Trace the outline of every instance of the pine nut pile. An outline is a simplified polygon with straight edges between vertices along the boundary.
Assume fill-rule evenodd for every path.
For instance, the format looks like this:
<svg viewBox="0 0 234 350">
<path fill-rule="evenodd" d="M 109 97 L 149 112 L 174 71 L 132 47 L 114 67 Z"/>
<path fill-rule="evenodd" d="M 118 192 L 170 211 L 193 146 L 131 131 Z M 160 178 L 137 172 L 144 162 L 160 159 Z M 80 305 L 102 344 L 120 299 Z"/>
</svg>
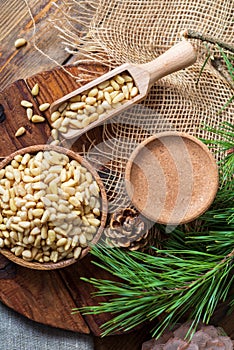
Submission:
<svg viewBox="0 0 234 350">
<path fill-rule="evenodd" d="M 51 114 L 51 120 L 53 129 L 52 132 L 52 136 L 55 140 L 58 139 L 58 131 L 65 134 L 69 128 L 76 129 L 82 129 L 86 127 L 91 123 L 103 117 L 112 109 L 118 108 L 127 101 L 138 95 L 138 89 L 135 85 L 131 76 L 125 72 L 124 73 L 117 75 L 110 80 L 108 80 L 70 99 L 66 102 L 59 106 L 58 110 Z"/>
<path fill-rule="evenodd" d="M 55 262 L 65 259 L 73 258 L 78 259 L 82 251 L 92 240 L 100 225 L 100 188 L 89 171 L 76 160 L 70 160 L 68 156 L 53 150 L 47 151 L 40 151 L 34 154 L 16 155 L 13 160 L 0 171 L 0 248 L 8 248 L 11 252 L 27 261 L 37 261 L 41 263 L 50 262 Z"/>
</svg>

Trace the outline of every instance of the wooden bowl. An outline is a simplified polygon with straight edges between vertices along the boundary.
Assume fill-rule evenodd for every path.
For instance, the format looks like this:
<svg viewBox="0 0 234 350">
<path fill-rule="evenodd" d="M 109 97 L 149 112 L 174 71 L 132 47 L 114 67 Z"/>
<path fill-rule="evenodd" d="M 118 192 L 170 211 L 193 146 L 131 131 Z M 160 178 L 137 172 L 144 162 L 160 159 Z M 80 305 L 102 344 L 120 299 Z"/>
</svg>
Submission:
<svg viewBox="0 0 234 350">
<path fill-rule="evenodd" d="M 155 222 L 168 225 L 176 225 L 186 223 L 192 221 L 206 211 L 214 200 L 218 187 L 218 168 L 214 158 L 206 146 L 200 141 L 194 137 L 188 134 L 180 132 L 162 132 L 148 138 L 139 145 L 132 153 L 126 167 L 125 177 L 127 193 L 135 207 L 146 217 Z"/>
<path fill-rule="evenodd" d="M 83 166 L 92 174 L 98 185 L 100 189 L 101 209 L 100 225 L 91 243 L 92 244 L 96 244 L 99 240 L 101 236 L 106 223 L 107 215 L 107 198 L 104 186 L 99 176 L 95 170 L 84 158 L 72 151 L 62 147 L 49 145 L 34 145 L 36 146 L 31 146 L 18 150 L 7 157 L 0 163 L 0 169 L 4 168 L 7 165 L 13 160 L 16 155 L 23 155 L 26 153 L 35 154 L 41 151 L 45 151 L 52 150 L 66 155 L 72 160 L 76 160 Z M 75 263 L 82 258 L 87 255 L 90 250 L 89 246 L 82 249 L 79 259 L 72 258 L 61 260 L 57 262 L 47 262 L 42 263 L 35 261 L 27 261 L 20 257 L 18 257 L 7 248 L 0 249 L 0 253 L 10 260 L 19 265 L 33 269 L 44 270 L 51 270 L 65 267 Z"/>
</svg>

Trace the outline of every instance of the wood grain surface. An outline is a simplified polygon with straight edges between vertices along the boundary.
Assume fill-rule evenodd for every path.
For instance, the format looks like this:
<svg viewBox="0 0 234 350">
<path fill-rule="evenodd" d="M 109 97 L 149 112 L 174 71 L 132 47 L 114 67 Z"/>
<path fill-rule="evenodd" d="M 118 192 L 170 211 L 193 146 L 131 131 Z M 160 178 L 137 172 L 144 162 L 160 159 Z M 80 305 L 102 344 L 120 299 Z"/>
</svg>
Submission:
<svg viewBox="0 0 234 350">
<path fill-rule="evenodd" d="M 14 264 L 0 254 L 0 300 L 14 310 L 35 321 L 52 326 L 86 334 L 90 333 L 97 337 L 95 348 L 98 349 L 111 348 L 111 343 L 113 349 L 123 349 L 123 339 L 125 346 L 128 338 L 128 344 L 133 350 L 139 348 L 139 341 L 136 347 L 136 337 L 131 338 L 130 333 L 123 338 L 115 335 L 113 339 L 108 337 L 104 339 L 99 338 L 101 333 L 100 326 L 111 318 L 111 314 L 82 316 L 79 312 L 72 314 L 72 309 L 88 305 L 96 305 L 100 301 L 108 300 L 104 298 L 94 298 L 93 294 L 95 290 L 93 286 L 80 280 L 80 277 L 114 279 L 111 275 L 92 264 L 90 255 L 73 265 L 56 271 L 36 271 Z M 34 124 L 28 121 L 24 108 L 19 104 L 23 98 L 33 102 L 35 111 L 38 111 L 39 104 L 44 101 L 44 96 L 50 102 L 64 94 L 76 86 L 76 82 L 59 67 L 50 72 L 43 72 L 24 80 L 17 81 L 6 88 L 0 95 L 0 102 L 4 107 L 6 118 L 0 125 L 0 132 L 5 136 L 0 143 L 1 156 L 5 157 L 16 150 L 23 147 L 38 144 L 44 144 L 48 142 L 50 135 L 50 121 L 39 124 Z M 72 146 L 76 152 L 81 152 L 83 144 L 88 146 L 87 141 L 91 139 L 101 139 L 103 128 L 99 127 L 90 132 L 89 138 L 85 136 Z M 30 91 L 36 81 L 40 86 L 40 93 L 37 98 L 33 98 Z M 18 138 L 14 136 L 16 129 L 23 124 L 27 130 L 26 134 Z M 71 67 L 67 70 L 73 74 L 79 74 L 79 67 Z M 103 68 L 96 66 L 98 73 Z M 48 113 L 44 113 L 44 117 L 48 117 Z M 144 331 L 144 339 L 146 334 Z"/>
<path fill-rule="evenodd" d="M 34 124 L 28 121 L 24 110 L 20 105 L 21 99 L 29 99 L 33 102 L 34 110 L 39 113 L 38 107 L 41 102 L 51 102 L 78 87 L 77 81 L 60 68 L 49 71 L 57 65 L 47 57 L 36 50 L 33 44 L 34 40 L 41 50 L 61 64 L 72 62 L 73 58 L 63 50 L 57 30 L 48 22 L 55 16 L 61 16 L 50 0 L 28 0 L 36 25 L 36 33 L 33 32 L 33 24 L 24 0 L 2 0 L 0 16 L 0 87 L 3 91 L 0 95 L 0 102 L 4 107 L 7 119 L 0 124 L 0 157 L 5 157 L 14 151 L 20 148 L 41 143 L 47 143 L 50 136 L 50 123 L 48 111 L 43 114 L 49 120 L 40 124 Z M 12 309 L 37 322 L 56 327 L 82 333 L 95 335 L 95 350 L 140 350 L 142 342 L 150 338 L 148 325 L 140 330 L 127 334 L 100 338 L 100 327 L 102 323 L 109 319 L 110 315 L 83 316 L 78 313 L 72 314 L 72 308 L 87 305 L 95 305 L 104 298 L 93 298 L 94 289 L 91 285 L 80 280 L 81 276 L 100 278 L 113 278 L 91 263 L 92 257 L 88 256 L 74 265 L 60 270 L 52 271 L 35 271 L 14 264 L 0 254 L 0 300 Z M 228 308 L 226 304 L 220 306 L 214 316 L 214 324 L 222 326 L 227 333 L 234 338 L 234 314 L 227 314 Z M 64 146 L 72 149 L 77 152 L 81 152 L 84 146 L 89 146 L 89 139 L 84 136 L 74 144 L 64 141 Z M 14 42 L 19 36 L 27 39 L 27 45 L 17 50 L 14 46 Z M 29 91 L 37 81 L 41 87 L 39 96 L 33 99 Z M 101 127 L 90 132 L 90 138 L 100 140 L 102 133 Z M 19 126 L 25 126 L 26 134 L 16 139 L 14 135 Z M 79 67 L 68 67 L 69 71 L 74 75 L 79 74 Z M 101 73 L 104 68 L 96 65 L 95 69 Z M 55 3 L 60 4 L 61 0 L 54 0 Z"/>
<path fill-rule="evenodd" d="M 0 123 L 0 134 L 5 136 L 1 138 L 0 147 L 0 157 L 5 157 L 16 150 L 25 147 L 42 143 L 42 144 L 47 143 L 50 136 L 50 128 L 48 123 L 42 123 L 34 124 L 27 119 L 25 108 L 21 106 L 21 100 L 30 100 L 33 104 L 33 109 L 35 114 L 41 114 L 38 108 L 38 104 L 36 102 L 32 97 L 31 93 L 28 88 L 24 80 L 19 80 L 14 83 L 9 85 L 0 95 L 0 103 L 4 108 L 6 120 Z M 21 137 L 17 138 L 14 136 L 19 127 L 24 126 L 26 130 L 25 137 Z"/>
<path fill-rule="evenodd" d="M 15 278 L 7 282 L 5 278 L 0 281 L 0 299 L 14 309 L 30 318 L 39 322 L 80 332 L 87 333 L 89 328 L 79 313 L 75 316 L 70 315 L 73 307 L 77 307 L 85 305 L 85 299 L 89 300 L 87 305 L 93 302 L 92 297 L 86 298 L 86 292 L 88 296 L 94 289 L 88 284 L 85 288 L 83 283 L 79 287 L 79 277 L 85 274 L 89 271 L 89 276 L 95 276 L 94 267 L 87 268 L 90 261 L 85 259 L 77 263 L 78 270 L 73 268 L 71 276 L 75 279 L 76 283 L 73 283 L 73 291 L 69 290 L 70 282 L 65 281 L 64 272 L 57 272 L 45 272 L 45 274 L 39 272 L 17 266 Z M 30 83 L 39 82 L 42 97 L 48 92 L 48 101 L 53 100 L 53 92 L 56 97 L 69 89 L 69 84 L 73 88 L 72 82 L 65 78 L 65 75 L 61 78 L 64 73 L 62 69 L 55 69 L 52 73 L 46 72 L 33 77 L 27 83 L 23 80 L 17 81 L 5 89 L 0 95 L 0 102 L 4 107 L 4 111 L 6 118 L 0 125 L 0 133 L 5 136 L 0 143 L 1 157 L 5 157 L 20 148 L 37 144 L 47 144 L 50 137 L 50 130 L 49 123 L 45 122 L 37 124 L 28 121 L 24 108 L 20 105 L 20 101 L 24 99 L 32 101 L 34 110 L 40 114 L 38 107 L 41 101 L 37 101 L 37 98 L 33 98 L 30 91 Z M 90 324 L 90 328 L 95 335 L 100 335 L 100 324 L 102 323 L 99 318 L 90 316 L 88 319 Z M 18 139 L 14 135 L 16 130 L 22 125 L 26 128 L 27 132 Z M 83 304 L 75 303 L 70 293 L 74 293 L 81 293 L 84 292 L 84 296 L 79 299 Z M 79 68 L 72 68 L 69 70 L 75 74 L 79 74 Z M 56 292 L 56 284 L 58 289 L 61 293 Z M 7 291 L 10 291 L 10 297 L 8 297 Z M 46 315 L 42 310 L 47 310 Z M 61 305 L 64 311 L 61 312 Z M 63 85 L 60 81 L 65 81 Z M 26 292 L 30 289 L 30 293 Z M 49 294 L 51 298 L 47 297 Z"/>
<path fill-rule="evenodd" d="M 36 321 L 40 323 L 87 334 L 91 333 L 90 332 L 89 328 L 82 316 L 79 313 L 75 315 L 71 315 L 72 308 L 77 307 L 70 295 L 61 278 L 59 273 L 52 271 L 36 271 L 18 266 L 10 262 L 2 256 L 0 258 L 0 278 L 0 300 L 8 306 L 28 318 Z"/>
<path fill-rule="evenodd" d="M 1 0 L 0 25 L 0 77 L 1 83 L 0 90 L 4 88 L 11 83 L 20 78 L 25 78 L 42 71 L 55 67 L 56 63 L 62 64 L 68 60 L 70 56 L 65 50 L 58 35 L 58 31 L 51 21 L 55 18 L 63 20 L 63 16 L 53 3 L 62 4 L 62 0 L 27 0 L 31 12 L 34 18 L 36 30 L 34 34 L 34 28 L 31 16 L 26 5 L 25 0 Z M 14 43 L 16 39 L 22 37 L 27 40 L 27 45 L 18 49 L 15 48 Z M 41 51 L 36 50 L 34 43 Z M 52 60 L 47 57 L 48 55 Z"/>
<path fill-rule="evenodd" d="M 88 256 L 71 266 L 55 271 L 35 271 L 19 266 L 15 266 L 1 256 L 0 264 L 0 300 L 10 307 L 29 318 L 38 322 L 61 328 L 84 333 L 91 333 L 99 338 L 101 331 L 100 326 L 112 317 L 108 314 L 81 316 L 78 312 L 74 315 L 70 313 L 74 307 L 78 308 L 87 305 L 97 305 L 97 303 L 109 299 L 103 298 L 93 298 L 94 287 L 80 280 L 80 277 L 114 279 L 111 275 L 91 263 L 92 257 Z M 50 103 L 53 99 L 53 95 L 57 97 L 67 92 L 77 84 L 58 67 L 51 72 L 43 72 L 28 79 L 24 82 L 23 80 L 17 81 L 4 90 L 0 96 L 0 101 L 4 106 L 6 118 L 0 125 L 1 131 L 4 136 L 0 141 L 1 154 L 5 156 L 19 148 L 30 145 L 48 143 L 50 129 L 49 121 L 38 124 L 33 124 L 27 120 L 24 109 L 20 106 L 20 99 L 25 98 L 33 102 L 35 110 L 37 110 L 45 95 Z M 100 126 L 92 130 L 89 137 L 85 135 L 72 146 L 77 152 L 81 151 L 83 145 L 90 140 L 101 139 L 102 131 Z M 224 315 L 222 307 L 216 317 L 216 322 L 226 328 L 228 333 L 234 335 L 233 327 L 229 326 L 230 322 L 234 322 L 234 315 Z M 30 89 L 36 81 L 40 84 L 41 97 L 36 98 L 31 97 Z M 14 135 L 16 128 L 24 124 L 28 132 L 17 139 Z M 132 337 L 128 335 L 129 342 L 128 346 L 133 350 L 138 348 L 135 343 L 135 337 Z M 69 71 L 75 74 L 79 74 L 79 67 L 69 67 Z M 97 340 L 97 348 L 104 348 L 99 344 L 103 344 L 101 340 Z M 113 340 L 115 345 L 125 339 L 120 337 L 117 342 Z M 108 337 L 103 342 L 111 342 Z M 102 67 L 96 67 L 99 72 Z M 144 337 L 148 335 L 144 333 Z"/>
</svg>

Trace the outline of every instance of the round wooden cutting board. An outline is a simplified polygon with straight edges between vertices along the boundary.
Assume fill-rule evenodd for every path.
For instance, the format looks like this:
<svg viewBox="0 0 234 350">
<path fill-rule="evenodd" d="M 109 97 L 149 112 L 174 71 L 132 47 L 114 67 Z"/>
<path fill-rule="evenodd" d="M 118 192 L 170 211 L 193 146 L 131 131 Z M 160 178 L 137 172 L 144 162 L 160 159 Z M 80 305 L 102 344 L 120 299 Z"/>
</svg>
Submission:
<svg viewBox="0 0 234 350">
<path fill-rule="evenodd" d="M 109 317 L 88 316 L 84 318 L 79 312 L 73 315 L 71 309 L 98 302 L 93 299 L 91 295 L 94 291 L 91 285 L 80 280 L 81 276 L 91 277 L 100 275 L 106 277 L 105 273 L 95 267 L 91 262 L 91 257 L 88 256 L 71 267 L 62 269 L 58 271 L 42 271 L 32 270 L 14 264 L 0 255 L 0 300 L 11 308 L 31 319 L 41 323 L 65 329 L 87 334 L 91 332 L 95 335 L 100 336 L 100 325 Z M 51 102 L 69 92 L 69 90 L 77 88 L 77 83 L 62 69 L 54 69 L 56 70 L 42 73 L 25 80 L 21 80 L 17 81 L 4 90 L 0 96 L 0 104 L 3 106 L 6 119 L 0 123 L 0 132 L 2 136 L 0 143 L 0 157 L 4 158 L 11 153 L 20 148 L 38 144 L 47 144 L 50 136 L 50 127 L 48 122 L 33 124 L 28 120 L 20 103 L 21 100 L 28 100 L 32 101 L 31 89 L 37 81 L 40 87 L 40 93 L 38 97 L 34 99 L 33 106 L 35 114 L 41 114 L 38 108 L 43 101 Z M 16 131 L 20 126 L 24 126 L 26 130 L 26 134 L 18 138 L 14 136 Z M 75 74 L 79 74 L 79 70 L 74 67 L 69 70 Z M 48 118 L 49 111 L 43 114 Z M 65 147 L 70 147 L 66 143 Z"/>
<path fill-rule="evenodd" d="M 93 296 L 94 288 L 91 284 L 83 282 L 79 277 L 114 279 L 107 272 L 99 268 L 92 263 L 93 257 L 89 255 L 74 265 L 59 270 L 49 271 L 42 271 L 32 270 L 14 264 L 0 254 L 0 300 L 12 309 L 37 322 L 63 329 L 87 334 L 91 333 L 95 336 L 99 337 L 101 333 L 100 326 L 110 318 L 108 314 L 83 316 L 79 312 L 72 315 L 72 309 L 88 305 L 95 305 L 106 298 L 98 298 Z M 40 87 L 40 94 L 34 100 L 34 111 L 37 115 L 41 113 L 38 108 L 41 103 L 46 102 L 51 103 L 79 86 L 74 79 L 62 69 L 58 68 L 51 71 L 46 71 L 24 80 L 18 80 L 3 91 L 0 95 L 0 103 L 4 108 L 6 119 L 0 123 L 0 157 L 5 157 L 20 148 L 37 144 L 47 144 L 50 136 L 50 121 L 34 125 L 28 120 L 20 104 L 21 100 L 32 100 L 31 89 L 37 82 Z M 234 337 L 234 314 L 226 316 L 227 306 L 219 308 L 215 317 L 216 323 L 223 327 L 228 334 Z M 77 152 L 81 152 L 83 145 L 87 144 L 93 139 L 102 139 L 102 126 L 89 132 L 89 138 L 85 135 L 72 145 L 64 140 L 64 147 L 70 147 Z M 147 333 L 143 327 L 141 332 L 137 331 L 131 338 L 128 334 L 129 350 L 138 349 L 140 344 L 144 341 Z M 115 336 L 115 341 L 105 346 L 105 349 L 120 349 L 122 345 L 118 346 L 124 338 L 125 343 L 127 338 Z M 26 134 L 18 138 L 14 137 L 16 130 L 21 126 L 25 126 Z M 80 73 L 80 67 L 68 67 L 69 71 L 76 76 Z M 95 65 L 95 70 L 100 73 L 104 73 L 104 68 Z M 43 114 L 49 120 L 49 110 Z"/>
</svg>

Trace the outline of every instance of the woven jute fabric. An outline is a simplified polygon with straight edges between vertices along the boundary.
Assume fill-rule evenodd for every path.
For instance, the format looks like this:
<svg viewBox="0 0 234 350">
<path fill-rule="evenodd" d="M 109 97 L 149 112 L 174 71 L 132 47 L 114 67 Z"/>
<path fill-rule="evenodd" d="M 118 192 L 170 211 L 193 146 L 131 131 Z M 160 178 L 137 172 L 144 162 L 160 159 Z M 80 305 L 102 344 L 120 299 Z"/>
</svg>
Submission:
<svg viewBox="0 0 234 350">
<path fill-rule="evenodd" d="M 181 31 L 188 29 L 214 37 L 233 45 L 234 35 L 234 23 L 233 18 L 234 0 L 203 0 L 199 1 L 189 0 L 96 0 L 88 0 L 79 2 L 75 0 L 64 0 L 60 10 L 64 12 L 64 21 L 60 26 L 61 34 L 67 50 L 77 55 L 77 64 L 91 61 L 102 64 L 111 69 L 125 62 L 140 63 L 145 63 L 155 58 L 181 40 Z M 108 172 L 105 180 L 107 189 L 113 193 L 113 203 L 114 207 L 127 205 L 128 200 L 124 188 L 123 178 L 118 174 L 124 174 L 125 164 L 136 145 L 149 136 L 158 132 L 172 130 L 187 132 L 199 138 L 214 139 L 219 137 L 204 129 L 204 125 L 217 128 L 222 122 L 232 123 L 234 113 L 233 102 L 220 112 L 223 107 L 233 94 L 233 90 L 228 81 L 212 64 L 212 60 L 208 61 L 199 78 L 208 50 L 216 59 L 221 60 L 220 53 L 217 46 L 206 44 L 194 39 L 189 39 L 198 51 L 198 60 L 193 66 L 166 77 L 155 83 L 144 101 L 113 119 L 109 125 L 104 125 L 103 144 L 95 145 L 85 152 L 85 156 L 96 163 L 97 168 L 108 162 Z M 76 80 L 91 79 L 93 72 L 83 70 L 84 74 L 79 76 Z M 114 196 L 117 190 L 118 196 Z"/>
</svg>

